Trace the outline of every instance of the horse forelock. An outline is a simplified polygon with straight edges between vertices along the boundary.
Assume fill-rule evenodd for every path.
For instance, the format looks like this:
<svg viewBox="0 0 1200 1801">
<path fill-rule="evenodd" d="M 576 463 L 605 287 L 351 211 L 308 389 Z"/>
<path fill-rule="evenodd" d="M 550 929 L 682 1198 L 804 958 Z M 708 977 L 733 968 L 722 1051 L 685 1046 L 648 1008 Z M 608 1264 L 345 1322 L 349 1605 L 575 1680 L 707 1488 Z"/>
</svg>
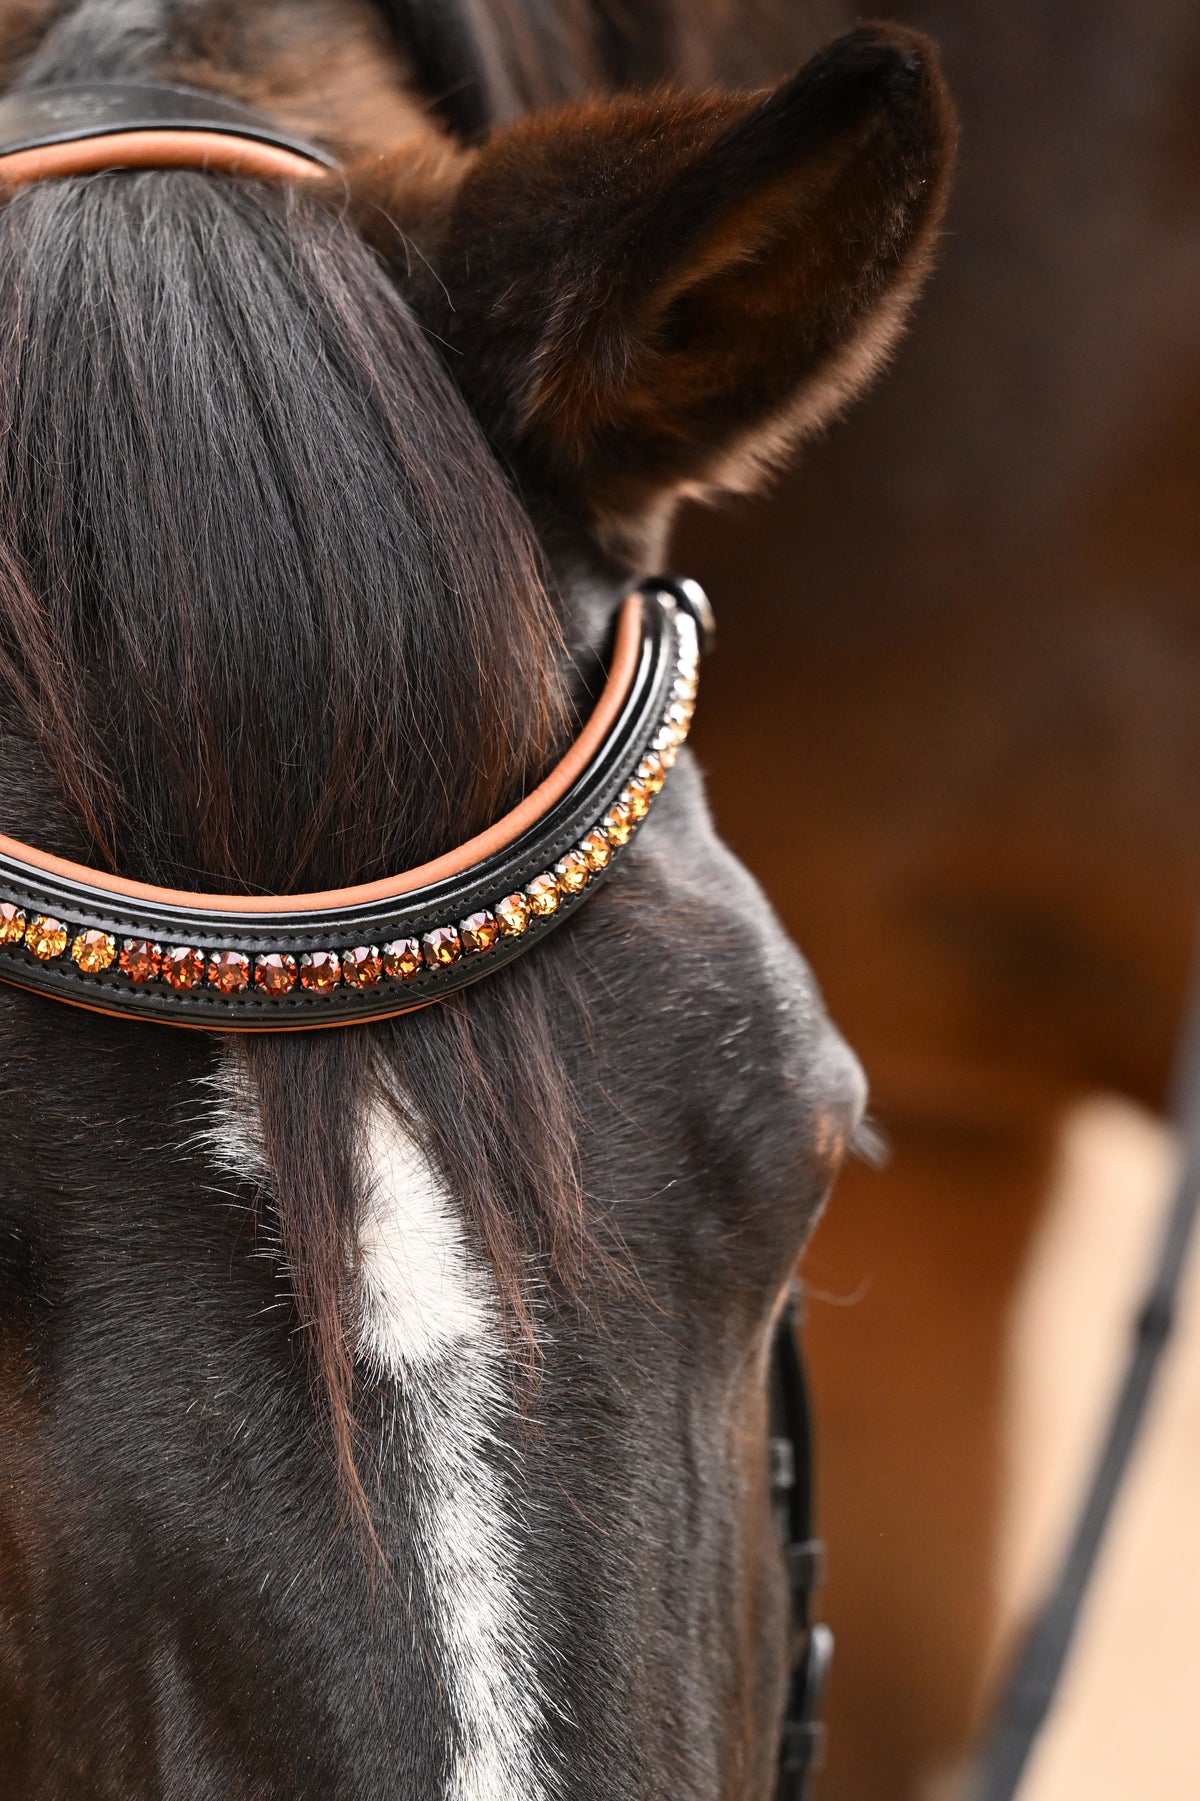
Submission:
<svg viewBox="0 0 1200 1801">
<path fill-rule="evenodd" d="M 560 637 L 529 529 L 503 474 L 400 297 L 347 226 L 297 195 L 156 172 L 30 188 L 0 210 L 0 720 L 14 781 L 3 825 L 15 833 L 145 878 L 274 893 L 347 884 L 420 862 L 484 827 L 529 788 L 561 744 L 564 718 Z M 314 1366 L 329 1397 L 342 1474 L 365 1510 L 351 1443 L 360 1215 L 370 1196 L 370 1098 L 402 1057 L 409 1124 L 518 1318 L 533 1236 L 575 1247 L 579 1214 L 569 1102 L 535 1002 L 539 977 L 525 972 L 433 1020 L 316 1036 L 322 1043 L 255 1043 L 240 1053 L 254 1101 L 262 1205 L 276 1210 L 281 1248 Z M 487 1072 L 502 1062 L 515 1074 L 510 1093 Z"/>
<path fill-rule="evenodd" d="M 436 853 L 490 822 L 545 763 L 561 729 L 556 630 L 525 521 L 495 462 L 403 304 L 350 232 L 292 194 L 255 193 L 188 175 L 150 174 L 27 190 L 0 213 L 0 306 L 12 324 L 0 347 L 4 381 L 0 523 L 10 559 L 0 606 L 0 652 L 7 677 L 77 818 L 99 841 L 82 849 L 144 877 L 280 892 L 364 880 Z"/>
</svg>

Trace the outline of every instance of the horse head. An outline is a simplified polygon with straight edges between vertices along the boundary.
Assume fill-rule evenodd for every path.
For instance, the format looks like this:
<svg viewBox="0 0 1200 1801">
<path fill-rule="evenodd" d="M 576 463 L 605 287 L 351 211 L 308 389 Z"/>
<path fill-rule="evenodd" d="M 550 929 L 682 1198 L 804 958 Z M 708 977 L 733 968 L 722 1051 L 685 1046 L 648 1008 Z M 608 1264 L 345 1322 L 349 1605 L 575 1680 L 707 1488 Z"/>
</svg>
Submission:
<svg viewBox="0 0 1200 1801">
<path fill-rule="evenodd" d="M 1 984 L 0 1413 L 4 1426 L 0 1755 L 18 1793 L 453 1797 L 457 1801 L 769 1796 L 788 1659 L 789 1618 L 768 1476 L 767 1354 L 797 1260 L 863 1110 L 863 1077 L 757 888 L 712 830 L 698 768 L 681 752 L 648 819 L 587 903 L 528 953 L 435 1005 L 339 1030 L 206 1035 L 65 1008 Z M 307 0 L 249 5 L 86 0 L 0 8 L 0 63 L 14 92 L 85 82 L 169 82 L 251 103 L 324 145 L 335 165 L 320 180 L 281 183 L 187 168 L 114 169 L 15 187 L 0 211 L 0 827 L 44 852 L 139 882 L 250 897 L 346 888 L 438 858 L 500 819 L 554 766 L 594 699 L 621 595 L 662 563 L 679 501 L 751 486 L 858 391 L 883 361 L 928 263 L 952 151 L 951 115 L 929 45 L 902 30 L 862 28 L 766 93 L 633 92 L 531 109 L 484 39 L 499 15 Z M 460 57 L 474 84 L 422 95 Z"/>
</svg>

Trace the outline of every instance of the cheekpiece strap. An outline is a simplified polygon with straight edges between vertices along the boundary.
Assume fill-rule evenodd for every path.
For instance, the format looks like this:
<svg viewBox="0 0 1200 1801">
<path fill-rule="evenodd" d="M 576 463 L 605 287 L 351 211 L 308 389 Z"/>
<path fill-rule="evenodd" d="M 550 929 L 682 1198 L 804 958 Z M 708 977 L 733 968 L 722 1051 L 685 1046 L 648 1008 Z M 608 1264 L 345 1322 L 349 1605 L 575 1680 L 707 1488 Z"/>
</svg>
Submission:
<svg viewBox="0 0 1200 1801">
<path fill-rule="evenodd" d="M 0 980 L 106 1014 L 223 1031 L 306 1029 L 371 1021 L 433 1003 L 523 955 L 579 907 L 620 860 L 649 813 L 686 738 L 696 703 L 701 630 L 708 630 L 707 603 L 695 585 L 662 579 L 629 596 L 620 611 L 608 681 L 591 717 L 560 763 L 516 809 L 478 838 L 424 867 L 377 882 L 330 893 L 279 897 L 190 894 L 110 876 L 0 836 Z"/>
<path fill-rule="evenodd" d="M 823 1579 L 823 1544 L 813 1536 L 815 1475 L 813 1432 L 807 1377 L 799 1339 L 800 1289 L 796 1285 L 777 1326 L 771 1368 L 771 1485 L 788 1571 L 791 1599 L 792 1663 L 785 1700 L 775 1801 L 808 1801 L 815 1772 L 820 1768 L 823 1748 L 822 1702 L 833 1650 L 830 1628 L 813 1619 L 813 1601 Z"/>
</svg>

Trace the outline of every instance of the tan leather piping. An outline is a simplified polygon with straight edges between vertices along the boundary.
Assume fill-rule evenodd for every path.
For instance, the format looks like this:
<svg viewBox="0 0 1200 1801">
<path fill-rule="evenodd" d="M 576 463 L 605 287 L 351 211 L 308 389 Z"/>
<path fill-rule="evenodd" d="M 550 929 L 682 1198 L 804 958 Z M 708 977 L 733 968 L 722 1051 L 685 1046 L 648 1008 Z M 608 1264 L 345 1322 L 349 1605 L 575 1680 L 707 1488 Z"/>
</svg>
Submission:
<svg viewBox="0 0 1200 1801">
<path fill-rule="evenodd" d="M 13 186 L 41 180 L 90 174 L 117 168 L 196 168 L 259 178 L 297 180 L 320 179 L 329 173 L 322 165 L 285 148 L 237 134 L 206 130 L 161 128 L 109 133 L 16 151 L 0 158 L 0 178 Z"/>
<path fill-rule="evenodd" d="M 241 1024 L 234 1009 L 226 1019 L 203 1020 L 161 1017 L 150 1014 L 133 1015 L 126 1009 L 106 1007 L 95 1002 L 55 992 L 54 1001 L 85 1011 L 137 1024 L 162 1024 L 176 1030 L 183 1029 L 207 1032 L 248 1032 L 252 1031 L 291 1032 L 341 1029 L 351 1023 L 374 1024 L 381 1020 L 396 1018 L 440 1003 L 439 997 L 433 996 L 382 1012 L 374 1013 L 355 1023 L 345 1019 L 305 1019 L 294 1023 L 282 1017 L 265 1027 L 260 1022 Z M 6 971 L 3 980 L 7 985 L 41 997 L 44 992 Z"/>
<path fill-rule="evenodd" d="M 375 882 L 330 891 L 283 896 L 251 896 L 182 891 L 137 882 L 65 860 L 0 834 L 0 853 L 53 874 L 129 899 L 147 900 L 185 910 L 205 910 L 234 913 L 339 912 L 351 907 L 392 899 L 463 873 L 474 864 L 497 854 L 538 822 L 567 792 L 602 745 L 621 710 L 635 676 L 641 643 L 642 598 L 635 592 L 624 601 L 619 617 L 611 665 L 603 692 L 582 731 L 554 769 L 514 809 L 482 833 L 453 850 L 417 868 Z"/>
</svg>

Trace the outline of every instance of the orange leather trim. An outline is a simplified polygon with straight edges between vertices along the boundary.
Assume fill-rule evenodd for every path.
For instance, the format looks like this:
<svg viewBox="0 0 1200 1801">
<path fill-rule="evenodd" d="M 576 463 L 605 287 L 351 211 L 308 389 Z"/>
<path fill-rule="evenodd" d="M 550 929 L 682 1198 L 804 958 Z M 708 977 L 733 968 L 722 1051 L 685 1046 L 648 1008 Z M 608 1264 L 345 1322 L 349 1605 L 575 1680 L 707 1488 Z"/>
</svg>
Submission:
<svg viewBox="0 0 1200 1801">
<path fill-rule="evenodd" d="M 305 157 L 275 145 L 230 133 L 186 129 L 149 129 L 137 131 L 117 132 L 26 149 L 0 156 L 0 178 L 14 186 L 39 180 L 90 174 L 117 168 L 198 168 L 267 179 L 305 180 L 322 178 L 330 171 Z"/>
<path fill-rule="evenodd" d="M 438 997 L 417 1001 L 356 1021 L 344 1019 L 326 1020 L 309 1020 L 289 1023 L 285 1017 L 267 1027 L 258 1022 L 252 1025 L 238 1023 L 234 1012 L 228 1020 L 204 1021 L 131 1014 L 128 1010 L 107 1007 L 87 1000 L 77 999 L 56 991 L 53 997 L 55 1001 L 86 1011 L 137 1024 L 162 1024 L 173 1029 L 187 1029 L 207 1032 L 292 1031 L 334 1030 L 353 1023 L 372 1024 L 380 1020 L 396 1018 L 440 1003 Z M 6 972 L 3 979 L 6 985 L 46 998 L 44 992 L 20 981 Z"/>
<path fill-rule="evenodd" d="M 511 811 L 485 831 L 455 849 L 415 869 L 374 882 L 330 891 L 284 896 L 248 896 L 173 890 L 102 872 L 53 855 L 0 834 L 0 853 L 44 870 L 122 897 L 158 902 L 186 910 L 200 909 L 233 913 L 335 911 L 397 897 L 464 872 L 474 864 L 498 853 L 532 827 L 563 797 L 600 748 L 620 712 L 636 672 L 641 642 L 642 598 L 636 591 L 624 601 L 619 617 L 610 669 L 603 692 L 582 731 L 550 774 Z"/>
</svg>

